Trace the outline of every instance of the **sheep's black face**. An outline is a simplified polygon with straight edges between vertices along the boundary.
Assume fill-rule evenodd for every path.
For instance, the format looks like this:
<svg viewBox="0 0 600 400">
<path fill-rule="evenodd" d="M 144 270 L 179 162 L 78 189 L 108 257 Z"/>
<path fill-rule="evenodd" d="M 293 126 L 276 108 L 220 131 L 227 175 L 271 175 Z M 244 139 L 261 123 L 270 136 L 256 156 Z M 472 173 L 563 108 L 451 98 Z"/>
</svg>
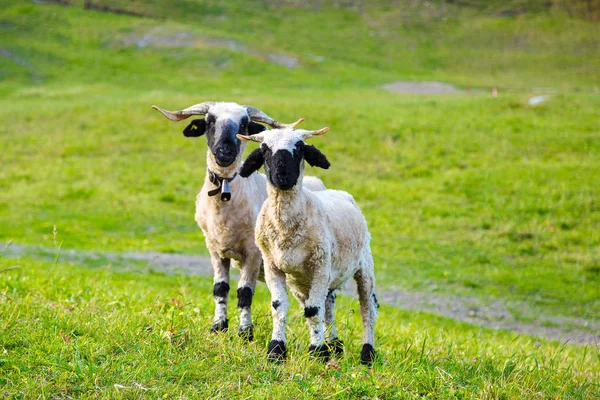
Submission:
<svg viewBox="0 0 600 400">
<path fill-rule="evenodd" d="M 240 152 L 241 144 L 240 140 L 236 137 L 237 134 L 250 135 L 258 133 L 266 129 L 264 126 L 251 121 L 247 115 L 233 117 L 229 116 L 219 117 L 213 114 L 208 113 L 205 118 L 192 121 L 185 129 L 183 133 L 187 137 L 197 137 L 206 134 L 207 142 L 209 148 L 217 164 L 222 167 L 227 167 L 233 164 L 237 158 Z"/>
<path fill-rule="evenodd" d="M 236 134 L 246 132 L 248 124 L 248 117 L 243 117 L 239 123 L 231 119 L 221 119 L 217 121 L 216 117 L 209 114 L 206 119 L 207 121 L 207 143 L 210 150 L 214 156 L 215 160 L 220 167 L 229 167 L 236 159 L 239 153 L 241 142 L 236 138 Z"/>
<path fill-rule="evenodd" d="M 280 149 L 273 153 L 266 145 L 260 146 L 263 153 L 265 166 L 265 170 L 271 183 L 278 188 L 284 190 L 290 190 L 297 184 L 300 173 L 300 167 L 303 160 L 303 142 L 298 142 L 292 152 L 287 149 Z"/>
<path fill-rule="evenodd" d="M 274 133 L 270 135 L 264 135 L 267 137 L 260 147 L 252 152 L 241 167 L 240 174 L 243 177 L 247 177 L 259 169 L 264 164 L 268 181 L 276 187 L 282 190 L 290 190 L 297 184 L 301 173 L 301 167 L 304 159 L 312 166 L 316 166 L 324 169 L 328 169 L 330 164 L 325 155 L 313 146 L 306 145 L 303 141 L 299 140 L 295 142 L 286 141 L 285 135 L 280 137 L 274 136 L 279 132 L 269 131 Z M 268 138 L 272 142 L 271 146 L 265 142 Z"/>
</svg>

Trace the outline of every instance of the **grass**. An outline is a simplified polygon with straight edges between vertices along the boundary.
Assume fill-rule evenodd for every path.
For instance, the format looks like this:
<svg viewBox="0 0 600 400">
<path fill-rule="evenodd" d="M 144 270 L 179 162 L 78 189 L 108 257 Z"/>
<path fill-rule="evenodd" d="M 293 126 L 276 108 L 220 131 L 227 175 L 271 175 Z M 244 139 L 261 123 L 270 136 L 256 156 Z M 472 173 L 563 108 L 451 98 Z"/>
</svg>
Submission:
<svg viewBox="0 0 600 400">
<path fill-rule="evenodd" d="M 532 110 L 519 95 L 495 100 L 481 96 L 424 100 L 363 92 L 335 101 L 324 94 L 315 100 L 286 99 L 285 108 L 300 110 L 284 119 L 312 115 L 310 126 L 332 125 L 331 135 L 314 142 L 332 159 L 334 169 L 317 173 L 331 187 L 347 189 L 358 199 L 370 223 L 378 272 L 381 284 L 526 301 L 547 311 L 598 319 L 598 261 L 598 188 L 589 177 L 598 176 L 598 136 L 595 115 L 599 102 L 597 97 L 556 95 L 549 104 Z M 131 249 L 205 253 L 200 232 L 193 220 L 193 202 L 204 173 L 204 142 L 183 139 L 178 128 L 148 112 L 148 104 L 192 104 L 196 97 L 167 92 L 122 99 L 121 93 L 52 99 L 52 89 L 43 89 L 33 98 L 21 97 L 1 111 L 6 122 L 0 141 L 8 150 L 2 170 L 1 239 L 33 244 L 50 244 L 54 224 L 66 248 L 92 248 L 110 251 Z M 277 108 L 276 100 L 258 96 L 246 102 Z M 8 114 L 43 108 L 47 109 L 23 119 L 10 119 Z M 365 102 L 356 113 L 345 114 Z M 19 141 L 7 132 L 19 132 Z"/>
<path fill-rule="evenodd" d="M 201 233 L 193 219 L 194 199 L 205 174 L 205 143 L 181 136 L 182 125 L 170 123 L 149 108 L 152 103 L 172 109 L 211 99 L 256 105 L 283 122 L 306 117 L 305 127 L 331 126 L 331 133 L 313 141 L 333 162 L 330 171 L 311 170 L 330 187 L 351 191 L 364 211 L 371 231 L 379 287 L 477 297 L 483 302 L 508 302 L 526 322 L 540 314 L 600 320 L 600 261 L 599 155 L 600 151 L 598 24 L 524 2 L 488 2 L 484 8 L 438 2 L 413 2 L 401 8 L 382 0 L 360 9 L 334 7 L 326 1 L 316 10 L 290 2 L 169 2 L 103 2 L 144 16 L 138 17 L 54 5 L 0 1 L 0 145 L 0 242 L 110 251 L 132 250 L 206 254 Z M 304 359 L 304 329 L 297 315 L 293 319 L 295 359 L 284 368 L 263 364 L 264 346 L 268 333 L 264 286 L 256 308 L 261 315 L 258 342 L 247 348 L 231 336 L 204 338 L 210 319 L 210 282 L 198 278 L 139 275 L 42 262 L 31 254 L 18 262 L 22 268 L 0 273 L 1 313 L 7 316 L 0 343 L 8 353 L 0 354 L 3 391 L 28 397 L 172 395 L 197 389 L 199 397 L 235 395 L 278 396 L 297 391 L 299 396 L 320 395 L 399 397 L 417 395 L 440 397 L 593 397 L 598 369 L 597 348 L 557 344 L 483 330 L 432 316 L 384 308 L 378 329 L 383 360 L 370 372 L 355 365 L 357 341 L 339 367 L 329 369 Z M 397 80 L 442 80 L 476 92 L 446 96 L 397 95 L 380 90 L 379 85 Z M 188 47 L 125 44 L 148 35 L 169 40 L 182 32 L 193 42 Z M 344 340 L 357 340 L 359 331 L 351 300 L 343 300 L 340 314 L 348 318 Z M 268 60 L 272 53 L 296 58 L 297 66 L 291 69 Z M 541 89 L 551 92 L 547 101 L 533 108 L 527 100 Z M 114 384 L 131 387 L 136 382 L 154 391 L 114 388 Z M 17 263 L 2 257 L 0 271 Z M 183 308 L 168 302 L 182 294 Z M 520 10 L 515 17 L 499 16 L 506 10 Z M 490 97 L 491 87 L 499 87 L 500 97 Z M 142 332 L 146 323 L 154 329 L 147 335 Z M 223 47 L 224 40 L 234 40 L 236 45 Z M 243 384 L 251 374 L 252 390 Z M 236 366 L 226 374 L 222 365 Z"/>
<path fill-rule="evenodd" d="M 210 279 L 114 271 L 109 267 L 90 269 L 76 265 L 54 264 L 24 258 L 19 261 L 20 268 L 0 273 L 2 328 L 0 332 L 0 394 L 8 397 L 145 398 L 310 398 L 316 396 L 335 398 L 404 398 L 425 396 L 435 398 L 593 398 L 597 396 L 600 371 L 600 353 L 591 347 L 561 346 L 532 338 L 478 328 L 429 315 L 381 307 L 377 339 L 380 357 L 372 369 L 363 368 L 358 361 L 361 328 L 357 302 L 344 298 L 338 306 L 340 334 L 346 344 L 346 356 L 327 365 L 312 361 L 307 356 L 308 337 L 299 306 L 292 308 L 290 322 L 290 360 L 281 366 L 268 363 L 265 356 L 270 330 L 268 293 L 263 285 L 259 287 L 254 308 L 257 316 L 256 341 L 248 346 L 233 333 L 208 335 L 212 306 Z M 5 259 L 0 259 L 0 271 L 13 265 Z"/>
</svg>

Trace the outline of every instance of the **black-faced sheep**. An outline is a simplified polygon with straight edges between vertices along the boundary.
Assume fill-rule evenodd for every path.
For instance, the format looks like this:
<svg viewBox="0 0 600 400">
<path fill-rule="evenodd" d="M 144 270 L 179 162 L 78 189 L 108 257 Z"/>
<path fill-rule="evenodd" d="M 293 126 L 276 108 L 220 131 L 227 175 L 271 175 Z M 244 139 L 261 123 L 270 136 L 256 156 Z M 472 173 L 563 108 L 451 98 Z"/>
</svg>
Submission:
<svg viewBox="0 0 600 400">
<path fill-rule="evenodd" d="M 251 136 L 238 136 L 244 140 L 252 140 L 261 143 L 260 147 L 251 153 L 240 170 L 240 176 L 252 179 L 259 168 L 264 164 L 267 181 L 267 199 L 264 203 L 257 220 L 255 234 L 257 243 L 262 253 L 265 266 L 265 279 L 272 296 L 271 308 L 273 320 L 272 339 L 268 347 L 268 356 L 272 361 L 286 358 L 286 320 L 289 306 L 286 285 L 301 304 L 310 329 L 310 352 L 327 360 L 332 352 L 341 353 L 343 343 L 338 339 L 334 323 L 334 311 L 335 294 L 352 276 L 357 283 L 363 327 L 363 345 L 360 357 L 362 362 L 369 365 L 375 357 L 374 342 L 374 328 L 377 304 L 374 289 L 375 282 L 373 261 L 370 246 L 370 236 L 365 218 L 351 195 L 344 191 L 330 190 L 315 192 L 303 188 L 304 159 L 311 165 L 327 169 L 331 164 L 317 148 L 305 144 L 304 140 L 314 135 L 324 134 L 328 128 L 316 131 L 277 129 Z M 326 342 L 324 324 L 329 332 Z"/>
<path fill-rule="evenodd" d="M 251 306 L 257 278 L 261 272 L 262 259 L 254 238 L 254 229 L 257 216 L 266 197 L 266 178 L 257 174 L 249 179 L 235 178 L 242 163 L 242 155 L 246 146 L 245 142 L 238 140 L 236 134 L 251 135 L 264 131 L 265 127 L 257 122 L 280 128 L 291 126 L 275 121 L 261 111 L 253 107 L 224 102 L 204 102 L 182 110 L 173 112 L 152 106 L 169 119 L 175 121 L 183 120 L 193 115 L 205 116 L 194 120 L 182 131 L 186 137 L 206 136 L 208 146 L 206 174 L 202 188 L 196 198 L 196 208 L 195 219 L 205 235 L 206 245 L 210 253 L 214 274 L 214 285 L 213 290 L 215 309 L 212 332 L 228 330 L 227 305 L 231 265 L 240 269 L 240 277 L 237 290 L 240 317 L 239 334 L 249 340 L 253 340 L 253 327 L 251 313 Z M 315 178 L 311 178 L 309 184 L 316 190 L 324 189 L 322 182 Z"/>
</svg>

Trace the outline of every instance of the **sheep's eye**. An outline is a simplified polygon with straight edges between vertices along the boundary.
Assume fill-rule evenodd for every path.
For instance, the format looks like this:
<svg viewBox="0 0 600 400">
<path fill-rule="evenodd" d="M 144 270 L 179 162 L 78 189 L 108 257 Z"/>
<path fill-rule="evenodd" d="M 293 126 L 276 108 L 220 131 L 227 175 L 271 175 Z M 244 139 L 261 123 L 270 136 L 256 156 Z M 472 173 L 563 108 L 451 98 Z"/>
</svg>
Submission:
<svg viewBox="0 0 600 400">
<path fill-rule="evenodd" d="M 210 113 L 206 118 L 207 123 L 214 123 L 216 119 L 214 115 L 210 115 Z"/>
</svg>

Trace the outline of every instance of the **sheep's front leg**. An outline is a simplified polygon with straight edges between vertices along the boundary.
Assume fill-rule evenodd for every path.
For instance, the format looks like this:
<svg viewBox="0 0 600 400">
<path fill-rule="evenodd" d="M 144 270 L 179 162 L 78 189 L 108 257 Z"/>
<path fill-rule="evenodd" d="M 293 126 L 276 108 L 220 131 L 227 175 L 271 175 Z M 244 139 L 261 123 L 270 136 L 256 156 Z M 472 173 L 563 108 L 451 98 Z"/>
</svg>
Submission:
<svg viewBox="0 0 600 400">
<path fill-rule="evenodd" d="M 337 355 L 341 355 L 343 352 L 343 342 L 338 338 L 335 323 L 335 315 L 334 310 L 336 298 L 336 289 L 331 289 L 328 293 L 325 302 L 325 328 L 328 333 L 327 340 L 327 344 L 330 351 Z"/>
<path fill-rule="evenodd" d="M 240 279 L 238 283 L 237 296 L 238 294 L 238 307 L 240 314 L 240 318 L 239 335 L 243 338 L 252 342 L 254 338 L 251 311 L 251 307 L 255 288 L 261 266 L 262 261 L 261 252 L 257 250 L 248 254 L 245 259 L 242 266 Z"/>
<path fill-rule="evenodd" d="M 225 331 L 228 329 L 227 308 L 228 295 L 230 288 L 229 283 L 230 267 L 231 259 L 220 258 L 216 252 L 211 251 L 211 259 L 214 275 L 214 280 L 213 293 L 215 304 L 215 313 L 211 330 L 213 332 Z"/>
<path fill-rule="evenodd" d="M 314 273 L 308 297 L 305 302 L 304 315 L 310 328 L 310 341 L 309 352 L 318 357 L 328 360 L 331 354 L 329 347 L 325 343 L 324 322 L 326 298 L 329 290 L 329 269 L 326 267 L 317 267 Z"/>
<path fill-rule="evenodd" d="M 287 356 L 286 341 L 285 330 L 286 332 L 287 315 L 289 308 L 288 294 L 286 289 L 285 276 L 281 271 L 276 271 L 269 265 L 265 263 L 265 280 L 271 295 L 271 306 L 273 326 L 272 338 L 268 346 L 267 356 L 270 361 L 278 361 L 285 360 Z"/>
</svg>

